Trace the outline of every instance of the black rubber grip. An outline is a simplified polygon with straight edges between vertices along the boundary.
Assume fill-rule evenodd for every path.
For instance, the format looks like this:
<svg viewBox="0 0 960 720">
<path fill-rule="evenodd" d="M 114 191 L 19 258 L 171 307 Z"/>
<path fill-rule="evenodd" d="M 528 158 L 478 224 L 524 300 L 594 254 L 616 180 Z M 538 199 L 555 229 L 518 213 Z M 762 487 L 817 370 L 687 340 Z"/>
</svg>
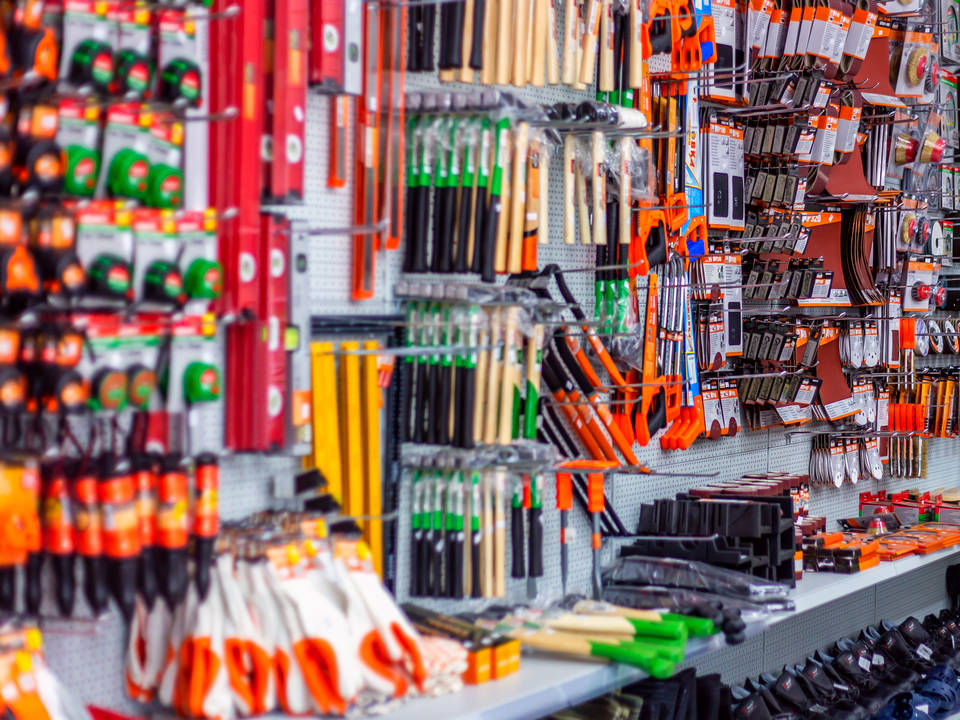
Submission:
<svg viewBox="0 0 960 720">
<path fill-rule="evenodd" d="M 525 578 L 524 540 L 523 515 L 523 506 L 511 506 L 511 548 L 512 552 L 511 559 L 511 576 L 515 578 Z"/>
<path fill-rule="evenodd" d="M 432 577 L 431 572 L 431 541 L 430 532 L 424 528 L 418 547 L 419 559 L 419 569 L 418 596 L 429 596 Z"/>
<path fill-rule="evenodd" d="M 437 251 L 433 254 L 436 262 L 432 268 L 433 272 L 449 273 L 453 271 L 453 245 L 455 234 L 454 226 L 456 211 L 456 188 L 445 187 L 437 191 L 438 198 L 441 202 L 440 217 L 440 227 L 434 227 L 434 240 Z"/>
<path fill-rule="evenodd" d="M 492 194 L 490 198 L 489 207 L 484 225 L 482 260 L 481 267 L 481 281 L 486 282 L 494 282 L 496 278 L 495 267 L 495 259 L 497 232 L 502 210 L 502 203 L 501 196 Z"/>
<path fill-rule="evenodd" d="M 421 195 L 419 186 L 406 187 L 406 200 L 405 234 L 406 242 L 404 253 L 403 271 L 408 272 L 413 272 L 415 267 L 417 248 L 421 236 L 419 203 Z"/>
<path fill-rule="evenodd" d="M 430 364 L 422 360 L 417 366 L 416 377 L 416 386 L 421 389 L 414 397 L 415 406 L 414 421 L 412 436 L 415 443 L 426 443 L 428 438 L 427 431 L 429 419 L 430 383 Z"/>
<path fill-rule="evenodd" d="M 439 443 L 441 418 L 440 413 L 442 406 L 441 396 L 443 395 L 442 390 L 443 374 L 442 369 L 439 365 L 431 364 L 429 373 L 431 390 L 427 424 L 426 442 L 435 444 Z"/>
<path fill-rule="evenodd" d="M 429 207 L 431 188 L 427 186 L 416 187 L 415 194 L 417 200 L 415 207 L 417 216 L 416 231 L 414 238 L 414 251 L 411 272 L 428 272 L 427 255 L 429 228 L 429 220 L 430 216 Z"/>
<path fill-rule="evenodd" d="M 468 62 L 470 69 L 479 70 L 482 68 L 483 56 L 483 31 L 485 19 L 485 0 L 474 0 L 471 54 Z"/>
<path fill-rule="evenodd" d="M 420 595 L 420 577 L 421 573 L 420 562 L 421 557 L 420 546 L 423 533 L 422 529 L 418 529 L 411 535 L 410 574 L 410 595 L 415 597 Z"/>
<path fill-rule="evenodd" d="M 409 9 L 408 14 L 408 48 L 407 53 L 408 57 L 407 70 L 410 72 L 416 72 L 420 71 L 420 63 L 421 55 L 420 46 L 422 42 L 422 35 L 421 31 L 422 19 L 422 9 L 416 4 L 412 4 Z"/>
<path fill-rule="evenodd" d="M 476 394 L 477 372 L 476 368 L 463 368 L 458 383 L 458 387 L 463 386 L 462 414 L 463 430 L 460 447 L 471 449 L 475 447 L 474 438 L 474 409 L 476 405 Z"/>
<path fill-rule="evenodd" d="M 445 236 L 443 223 L 446 212 L 445 203 L 445 188 L 434 186 L 430 187 L 433 195 L 431 226 L 431 234 L 430 263 L 429 270 L 433 272 L 439 272 L 441 260 L 440 255 Z"/>
<path fill-rule="evenodd" d="M 411 362 L 404 358 L 400 363 L 400 383 L 401 395 L 400 408 L 401 440 L 405 442 L 413 441 L 413 393 L 414 381 L 418 364 L 416 360 Z"/>
<path fill-rule="evenodd" d="M 453 434 L 451 438 L 451 444 L 455 447 L 464 447 L 463 442 L 465 427 L 464 428 L 465 416 L 469 413 L 472 417 L 472 411 L 468 412 L 465 403 L 464 393 L 465 385 L 465 379 L 464 375 L 466 368 L 458 365 L 455 369 L 454 389 L 455 395 L 454 404 L 454 425 Z"/>
<path fill-rule="evenodd" d="M 481 566 L 480 556 L 481 558 L 482 531 L 477 531 L 472 533 L 471 538 L 471 597 L 481 597 Z"/>
<path fill-rule="evenodd" d="M 528 575 L 531 577 L 543 577 L 543 525 L 542 508 L 530 508 L 528 513 L 529 523 L 528 535 L 529 545 L 529 554 Z"/>
<path fill-rule="evenodd" d="M 470 263 L 470 271 L 476 273 L 480 273 L 482 268 L 482 251 L 484 246 L 483 241 L 488 208 L 487 204 L 488 192 L 486 187 L 477 187 L 476 197 L 474 207 L 474 242 L 473 253 Z"/>
<path fill-rule="evenodd" d="M 450 39 L 450 44 L 449 59 L 451 63 L 450 67 L 455 68 L 462 68 L 464 63 L 463 54 L 463 30 L 465 18 L 465 0 L 460 0 L 450 4 L 451 13 L 452 36 Z"/>
<path fill-rule="evenodd" d="M 465 550 L 464 545 L 465 541 L 463 532 L 458 532 L 455 542 L 453 556 L 453 563 L 451 577 L 449 584 L 451 588 L 450 596 L 456 599 L 462 599 L 464 596 L 464 554 Z"/>
<path fill-rule="evenodd" d="M 450 423 L 451 396 L 453 389 L 453 367 L 439 366 L 438 371 L 439 382 L 434 397 L 433 409 L 436 417 L 436 422 L 433 426 L 432 443 L 449 446 L 451 440 L 449 423 Z"/>
<path fill-rule="evenodd" d="M 433 574 L 432 583 L 433 597 L 442 597 L 444 594 L 444 576 L 445 540 L 443 530 L 433 530 L 432 564 Z"/>
<path fill-rule="evenodd" d="M 429 2 L 422 11 L 422 37 L 420 67 L 421 71 L 431 72 L 435 69 L 434 56 L 434 43 L 436 19 L 436 6 Z"/>
<path fill-rule="evenodd" d="M 452 5 L 459 4 L 447 2 L 442 5 L 440 9 L 440 36 L 439 59 L 438 66 L 441 70 L 455 67 L 452 57 L 452 35 L 454 31 L 452 25 Z"/>
<path fill-rule="evenodd" d="M 469 272 L 472 258 L 468 256 L 468 240 L 471 212 L 471 203 L 472 187 L 467 186 L 460 189 L 460 199 L 458 209 L 457 231 L 454 252 L 454 271 L 459 272 Z"/>
</svg>

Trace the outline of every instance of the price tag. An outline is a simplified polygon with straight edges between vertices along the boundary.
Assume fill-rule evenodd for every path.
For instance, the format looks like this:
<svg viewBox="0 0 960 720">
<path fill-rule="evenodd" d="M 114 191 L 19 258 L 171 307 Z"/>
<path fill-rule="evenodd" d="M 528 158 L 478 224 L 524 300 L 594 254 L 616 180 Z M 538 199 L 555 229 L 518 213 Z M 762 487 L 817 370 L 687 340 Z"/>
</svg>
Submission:
<svg viewBox="0 0 960 720">
<path fill-rule="evenodd" d="M 858 663 L 863 670 L 867 672 L 871 670 L 872 666 L 871 661 L 866 658 L 862 656 L 858 658 Z"/>
<path fill-rule="evenodd" d="M 930 660 L 932 656 L 932 651 L 929 647 L 924 644 L 920 644 L 916 649 L 916 654 L 925 660 Z"/>
</svg>

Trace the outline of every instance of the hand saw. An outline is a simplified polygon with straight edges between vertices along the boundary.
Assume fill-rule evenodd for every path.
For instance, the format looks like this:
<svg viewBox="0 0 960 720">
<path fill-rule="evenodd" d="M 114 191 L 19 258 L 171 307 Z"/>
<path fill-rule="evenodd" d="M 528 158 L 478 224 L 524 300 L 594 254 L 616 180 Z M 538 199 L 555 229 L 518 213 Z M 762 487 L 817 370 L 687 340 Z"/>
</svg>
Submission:
<svg viewBox="0 0 960 720">
<path fill-rule="evenodd" d="M 641 381 L 640 402 L 633 405 L 632 416 L 637 442 L 645 447 L 657 431 L 665 426 L 666 414 L 666 405 L 663 386 L 664 377 L 658 374 L 657 359 L 657 295 L 658 277 L 656 273 L 651 273 L 648 278 L 648 288 Z"/>
</svg>

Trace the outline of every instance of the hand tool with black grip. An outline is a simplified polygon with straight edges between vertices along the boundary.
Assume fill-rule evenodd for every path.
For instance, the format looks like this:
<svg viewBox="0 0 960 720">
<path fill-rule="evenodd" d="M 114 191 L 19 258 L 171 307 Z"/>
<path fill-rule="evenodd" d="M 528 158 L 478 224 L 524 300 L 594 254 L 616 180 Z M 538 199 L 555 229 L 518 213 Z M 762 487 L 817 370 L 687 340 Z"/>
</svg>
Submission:
<svg viewBox="0 0 960 720">
<path fill-rule="evenodd" d="M 511 500 L 510 522 L 511 542 L 511 578 L 522 578 L 526 576 L 526 570 L 524 554 L 524 525 L 523 502 L 523 483 L 515 480 Z"/>
<path fill-rule="evenodd" d="M 537 597 L 537 583 L 536 578 L 543 577 L 543 511 L 542 507 L 543 491 L 543 476 L 538 473 L 529 477 L 528 537 L 529 544 L 528 557 L 528 580 L 527 595 L 529 599 Z"/>
</svg>

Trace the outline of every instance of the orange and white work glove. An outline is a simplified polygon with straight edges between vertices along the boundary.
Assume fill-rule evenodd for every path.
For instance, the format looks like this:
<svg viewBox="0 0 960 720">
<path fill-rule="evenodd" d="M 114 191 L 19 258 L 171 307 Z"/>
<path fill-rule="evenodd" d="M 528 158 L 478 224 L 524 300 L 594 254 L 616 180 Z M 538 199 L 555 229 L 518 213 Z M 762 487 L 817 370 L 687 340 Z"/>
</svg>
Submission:
<svg viewBox="0 0 960 720">
<path fill-rule="evenodd" d="M 304 676 L 294 656 L 292 638 L 283 621 L 275 588 L 271 588 L 267 561 L 242 561 L 238 566 L 238 581 L 252 615 L 254 623 L 264 643 L 264 648 L 272 659 L 276 682 L 276 706 L 288 715 L 302 715 L 311 712 L 313 706 Z"/>
<path fill-rule="evenodd" d="M 224 610 L 224 659 L 234 706 L 239 716 L 247 716 L 267 713 L 276 707 L 276 699 L 274 669 L 270 654 L 262 638 L 258 636 L 252 617 L 234 572 L 232 556 L 224 554 L 218 557 L 212 574 L 216 575 Z"/>
<path fill-rule="evenodd" d="M 127 692 L 132 699 L 142 702 L 148 702 L 152 700 L 166 661 L 172 617 L 163 601 L 155 601 L 153 610 L 148 610 L 145 602 L 139 594 L 136 599 L 134 614 L 131 624 L 125 663 L 125 677 Z"/>
<path fill-rule="evenodd" d="M 320 593 L 344 612 L 353 646 L 353 654 L 358 658 L 363 679 L 364 697 L 361 701 L 361 705 L 392 697 L 397 698 L 404 696 L 407 691 L 407 682 L 404 675 L 389 657 L 379 631 L 374 625 L 366 606 L 360 597 L 351 581 L 343 582 L 334 565 L 334 558 L 327 545 L 318 545 L 312 558 L 313 570 L 309 575 Z"/>
<path fill-rule="evenodd" d="M 164 623 L 168 629 L 162 636 L 166 639 L 166 647 L 164 655 L 164 663 L 157 684 L 156 697 L 159 703 L 166 707 L 179 709 L 177 704 L 180 698 L 177 685 L 180 650 L 188 631 L 188 623 L 192 626 L 195 609 L 190 607 L 187 601 L 181 602 L 171 613 L 163 600 L 157 600 L 148 620 L 147 642 L 153 642 L 151 619 L 156 616 L 158 625 Z"/>
<path fill-rule="evenodd" d="M 42 659 L 34 657 L 34 678 L 36 682 L 37 692 L 51 719 L 52 720 L 91 720 L 90 714 L 80 700 L 57 679 Z"/>
<path fill-rule="evenodd" d="M 335 556 L 334 565 L 342 584 L 353 582 L 356 593 L 362 600 L 383 641 L 387 658 L 396 663 L 401 663 L 422 693 L 427 676 L 420 645 L 420 636 L 397 606 L 393 598 L 386 590 L 374 570 L 367 546 L 361 541 L 356 541 L 355 552 L 341 552 L 339 546 Z M 350 548 L 344 541 L 340 541 L 345 551 Z"/>
<path fill-rule="evenodd" d="M 277 589 L 277 596 L 286 600 L 281 604 L 285 624 L 291 632 L 294 654 L 302 671 L 317 711 L 324 714 L 332 713 L 343 715 L 361 687 L 362 679 L 358 660 L 353 651 L 344 614 L 317 591 L 314 582 L 306 577 L 299 562 L 296 570 L 284 578 L 271 566 L 269 570 Z"/>
</svg>

